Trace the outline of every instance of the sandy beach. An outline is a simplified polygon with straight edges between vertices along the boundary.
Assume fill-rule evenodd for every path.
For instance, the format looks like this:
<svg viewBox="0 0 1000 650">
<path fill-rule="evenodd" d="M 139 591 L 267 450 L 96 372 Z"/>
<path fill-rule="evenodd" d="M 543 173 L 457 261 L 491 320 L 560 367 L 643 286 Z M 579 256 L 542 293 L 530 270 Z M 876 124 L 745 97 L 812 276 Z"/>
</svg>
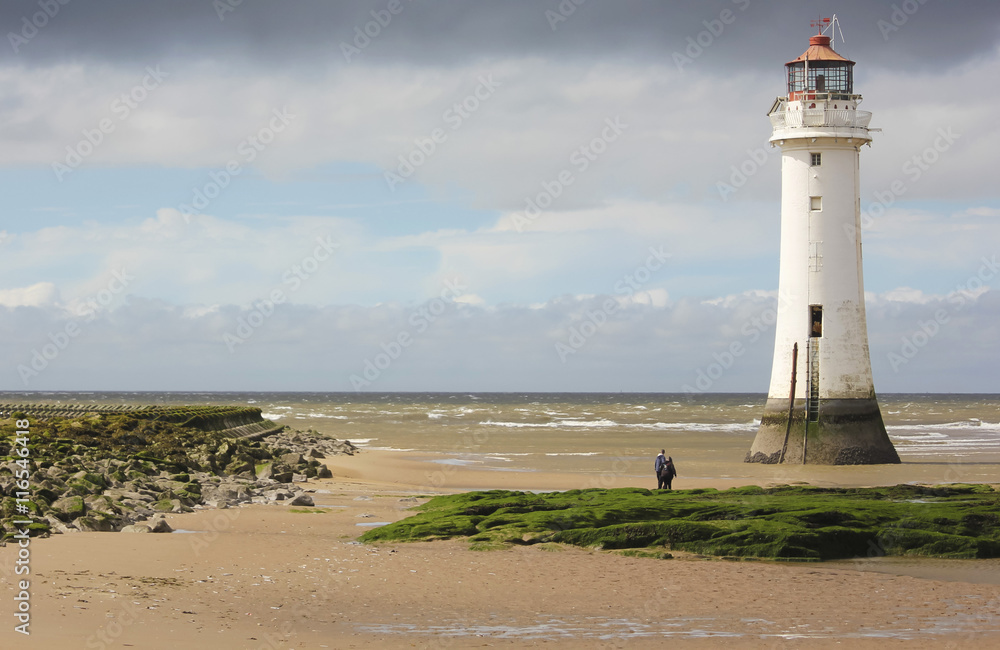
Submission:
<svg viewBox="0 0 1000 650">
<path fill-rule="evenodd" d="M 694 648 L 734 647 L 987 648 L 1000 644 L 1000 590 L 995 579 L 1000 563 L 985 560 L 969 573 L 982 581 L 939 580 L 886 573 L 866 560 L 831 565 L 728 561 L 675 554 L 673 560 L 652 560 L 575 548 L 554 551 L 533 547 L 488 552 L 470 551 L 463 541 L 367 545 L 355 541 L 367 526 L 399 520 L 428 493 L 497 488 L 540 490 L 581 488 L 581 475 L 491 471 L 444 464 L 434 454 L 370 451 L 326 460 L 335 478 L 311 481 L 316 508 L 256 505 L 167 516 L 174 534 L 77 533 L 32 541 L 31 636 L 16 634 L 10 613 L 1 635 L 3 648 L 291 648 L 504 647 L 643 648 L 675 643 Z M 15 546 L 0 549 L 6 612 L 12 611 Z M 625 477 L 621 485 L 643 483 Z"/>
</svg>

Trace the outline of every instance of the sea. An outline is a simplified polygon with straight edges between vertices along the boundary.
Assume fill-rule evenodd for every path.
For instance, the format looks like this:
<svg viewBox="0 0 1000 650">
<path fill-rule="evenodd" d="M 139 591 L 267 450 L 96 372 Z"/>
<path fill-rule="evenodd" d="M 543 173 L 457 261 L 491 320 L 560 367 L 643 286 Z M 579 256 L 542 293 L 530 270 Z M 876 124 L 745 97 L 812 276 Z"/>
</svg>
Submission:
<svg viewBox="0 0 1000 650">
<path fill-rule="evenodd" d="M 206 392 L 4 392 L 0 396 L 3 402 L 66 404 L 252 405 L 260 408 L 267 419 L 298 429 L 315 431 L 351 441 L 360 448 L 429 454 L 439 463 L 502 472 L 555 472 L 579 475 L 581 487 L 595 485 L 594 478 L 609 475 L 646 480 L 653 476 L 654 456 L 663 448 L 674 460 L 678 472 L 675 487 L 696 487 L 699 483 L 766 484 L 807 482 L 818 485 L 880 485 L 906 483 L 1000 482 L 1000 394 L 886 394 L 878 397 L 887 431 L 901 458 L 901 465 L 853 466 L 769 466 L 742 462 L 756 433 L 766 396 L 762 394 L 569 393 L 414 393 Z"/>
<path fill-rule="evenodd" d="M 520 472 L 528 490 L 532 475 L 550 472 L 579 477 L 580 488 L 657 484 L 653 472 L 654 455 L 664 448 L 678 467 L 674 488 L 808 483 L 823 486 L 859 486 L 910 483 L 936 484 L 966 482 L 1000 484 L 1000 394 L 887 394 L 878 397 L 887 432 L 901 459 L 901 464 L 868 466 L 762 465 L 742 462 L 755 436 L 767 396 L 760 394 L 573 393 L 373 393 L 244 392 L 0 392 L 0 403 L 171 405 L 252 405 L 261 409 L 264 417 L 299 430 L 312 430 L 355 443 L 360 449 L 411 452 L 423 460 L 487 472 Z M 1000 584 L 1000 559 L 972 560 L 884 557 L 877 553 L 869 557 L 825 563 L 835 567 L 933 579 Z"/>
</svg>

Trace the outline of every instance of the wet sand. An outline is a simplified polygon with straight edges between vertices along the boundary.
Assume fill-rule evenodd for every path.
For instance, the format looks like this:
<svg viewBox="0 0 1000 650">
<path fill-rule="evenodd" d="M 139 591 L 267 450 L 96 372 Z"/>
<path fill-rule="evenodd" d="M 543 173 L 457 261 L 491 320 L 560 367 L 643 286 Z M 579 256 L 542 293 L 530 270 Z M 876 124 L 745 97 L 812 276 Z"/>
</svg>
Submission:
<svg viewBox="0 0 1000 650">
<path fill-rule="evenodd" d="M 480 647 L 653 648 L 670 642 L 693 648 L 737 647 L 984 648 L 1000 645 L 1000 583 L 967 582 L 970 562 L 960 563 L 961 571 L 937 573 L 930 579 L 881 572 L 867 560 L 829 564 L 734 562 L 681 555 L 662 561 L 573 548 L 553 552 L 534 547 L 488 552 L 470 551 L 463 542 L 362 545 L 354 540 L 369 525 L 399 520 L 428 493 L 495 488 L 541 490 L 586 487 L 592 481 L 649 487 L 644 479 L 610 473 L 602 478 L 571 473 L 499 471 L 449 464 L 446 454 L 370 452 L 327 460 L 335 479 L 309 482 L 318 507 L 293 509 L 278 505 L 256 505 L 167 516 L 173 528 L 190 531 L 164 535 L 81 533 L 32 541 L 32 636 L 16 635 L 9 612 L 0 639 L 3 648 L 317 648 Z M 3 611 L 11 612 L 14 593 L 11 581 L 15 548 L 0 548 Z M 980 578 L 1000 569 L 993 561 L 974 565 Z M 698 487 L 749 483 L 703 479 Z"/>
</svg>

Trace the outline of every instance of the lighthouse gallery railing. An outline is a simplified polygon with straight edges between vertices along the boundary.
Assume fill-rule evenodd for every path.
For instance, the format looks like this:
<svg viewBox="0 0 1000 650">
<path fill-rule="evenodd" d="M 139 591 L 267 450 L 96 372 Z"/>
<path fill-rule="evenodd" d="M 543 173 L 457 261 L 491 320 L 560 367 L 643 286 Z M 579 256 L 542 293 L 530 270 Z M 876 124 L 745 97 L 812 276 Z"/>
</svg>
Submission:
<svg viewBox="0 0 1000 650">
<path fill-rule="evenodd" d="M 846 109 L 805 109 L 798 111 L 776 111 L 769 116 L 773 128 L 822 127 L 836 127 L 867 128 L 872 117 L 872 112 Z"/>
</svg>

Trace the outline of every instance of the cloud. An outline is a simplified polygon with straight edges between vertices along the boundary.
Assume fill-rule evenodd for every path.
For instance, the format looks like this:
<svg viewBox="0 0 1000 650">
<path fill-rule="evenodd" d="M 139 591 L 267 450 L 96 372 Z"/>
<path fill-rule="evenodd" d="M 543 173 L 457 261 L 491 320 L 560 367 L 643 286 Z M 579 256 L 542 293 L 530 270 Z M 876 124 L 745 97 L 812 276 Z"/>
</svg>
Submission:
<svg viewBox="0 0 1000 650">
<path fill-rule="evenodd" d="M 371 306 L 282 304 L 255 319 L 254 309 L 223 305 L 200 308 L 134 298 L 114 310 L 99 312 L 89 321 L 54 307 L 0 308 L 0 367 L 9 369 L 0 378 L 0 388 L 10 390 L 73 389 L 82 374 L 91 377 L 87 388 L 106 390 L 270 390 L 277 384 L 285 390 L 352 391 L 352 376 L 365 380 L 364 390 L 525 391 L 536 390 L 681 392 L 738 341 L 741 350 L 708 389 L 712 391 L 759 392 L 766 390 L 772 355 L 775 299 L 764 292 L 754 291 L 712 302 L 683 299 L 671 302 L 665 295 L 627 299 L 613 295 L 554 298 L 542 305 L 483 306 L 474 300 L 430 300 L 413 306 L 394 303 Z M 993 290 L 972 298 L 899 301 L 882 295 L 869 302 L 868 319 L 875 382 L 878 391 L 996 392 L 999 388 L 993 365 L 1000 339 L 1000 301 Z M 35 353 L 59 338 L 71 320 L 80 331 L 46 365 L 22 382 L 19 367 L 30 368 Z M 241 337 L 241 342 L 226 344 L 226 335 Z M 914 349 L 904 348 L 907 340 L 918 342 Z M 916 333 L 933 329 L 929 338 Z M 608 299 L 618 306 L 608 311 Z"/>
<path fill-rule="evenodd" d="M 341 50 L 387 3 L 244 2 L 221 14 L 206 0 L 147 3 L 112 1 L 66 5 L 23 44 L 0 50 L 1 172 L 13 192 L 0 236 L 0 327 L 13 343 L 6 357 L 15 366 L 80 319 L 81 332 L 32 385 L 138 385 L 150 378 L 186 390 L 193 375 L 211 387 L 346 387 L 350 375 L 423 324 L 428 328 L 371 385 L 399 389 L 678 389 L 733 341 L 756 336 L 752 347 L 712 389 L 739 390 L 765 386 L 770 360 L 762 318 L 775 298 L 779 236 L 780 150 L 768 146 L 767 108 L 784 87 L 782 64 L 804 50 L 811 10 L 796 2 L 645 3 L 471 2 L 409 0 L 349 62 Z M 882 131 L 861 155 L 866 275 L 873 337 L 885 350 L 960 294 L 970 302 L 908 366 L 924 364 L 935 373 L 893 373 L 889 387 L 919 377 L 945 387 L 973 385 L 936 353 L 938 343 L 968 362 L 969 377 L 986 377 L 980 358 L 996 346 L 971 319 L 993 317 L 994 291 L 977 274 L 1000 240 L 993 161 L 1000 142 L 993 115 L 1000 91 L 981 80 L 1000 76 L 996 2 L 927 3 L 900 19 L 884 4 L 853 1 L 841 7 L 848 42 L 836 46 L 857 62 L 857 88 Z M 263 321 L 231 355 L 221 337 L 249 318 Z M 0 18 L 16 32 L 32 3 L 5 3 Z M 455 285 L 463 286 L 442 314 L 423 313 Z M 977 341 L 981 357 L 965 356 L 955 332 Z M 574 328 L 585 344 L 559 356 L 555 344 L 569 342 Z M 115 368 L 93 370 L 99 358 L 115 358 Z M 874 355 L 877 375 L 888 367 L 884 356 Z M 467 360 L 492 369 L 486 379 Z"/>
<path fill-rule="evenodd" d="M 411 61 L 420 65 L 438 65 L 471 58 L 500 57 L 526 53 L 530 56 L 584 58 L 629 57 L 641 62 L 669 60 L 715 21 L 723 28 L 696 62 L 720 62 L 736 70 L 760 65 L 759 61 L 745 55 L 750 47 L 766 60 L 789 60 L 788 47 L 803 48 L 797 31 L 775 29 L 775 25 L 797 24 L 805 31 L 815 11 L 791 0 L 763 3 L 738 0 L 708 4 L 622 3 L 587 2 L 569 12 L 555 1 L 535 2 L 470 3 L 459 0 L 403 0 L 401 13 L 381 18 L 387 25 L 370 29 L 379 32 L 355 59 L 385 65 Z M 228 3 L 234 11 L 218 11 L 217 4 L 198 0 L 174 0 L 168 5 L 106 0 L 99 3 L 64 7 L 14 55 L 9 47 L 3 54 L 26 64 L 44 64 L 53 60 L 77 59 L 91 62 L 175 58 L 244 60 L 258 68 L 276 67 L 311 74 L 318 66 L 347 65 L 339 44 L 352 41 L 373 18 L 372 12 L 385 13 L 387 0 L 335 4 L 316 0 L 287 0 L 279 6 L 261 2 Z M 996 42 L 997 5 L 987 0 L 964 1 L 961 12 L 945 4 L 923 3 L 915 13 L 894 17 L 892 6 L 855 0 L 838 6 L 848 42 L 843 46 L 855 60 L 876 60 L 888 67 L 916 66 L 941 69 L 956 65 Z M 15 30 L 37 9 L 34 3 L 6 3 L 0 6 L 0 21 Z M 718 20 L 722 11 L 731 10 L 733 18 L 726 26 Z"/>
<path fill-rule="evenodd" d="M 0 290 L 0 305 L 9 308 L 23 306 L 41 307 L 56 305 L 59 301 L 59 292 L 51 282 L 42 282 L 23 288 Z"/>
</svg>

